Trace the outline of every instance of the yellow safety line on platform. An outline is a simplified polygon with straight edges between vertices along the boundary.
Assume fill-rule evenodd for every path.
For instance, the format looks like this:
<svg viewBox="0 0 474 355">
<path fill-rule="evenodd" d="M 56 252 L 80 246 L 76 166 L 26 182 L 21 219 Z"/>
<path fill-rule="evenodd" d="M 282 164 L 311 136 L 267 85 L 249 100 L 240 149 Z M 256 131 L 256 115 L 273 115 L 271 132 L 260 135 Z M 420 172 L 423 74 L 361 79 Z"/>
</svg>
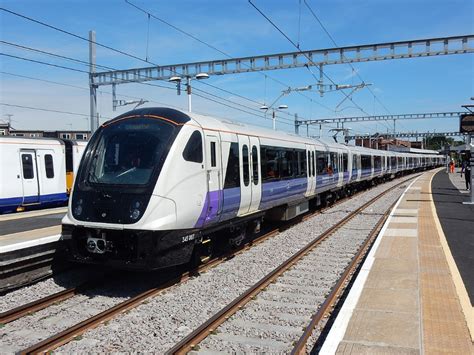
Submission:
<svg viewBox="0 0 474 355">
<path fill-rule="evenodd" d="M 435 204 L 431 200 L 431 207 L 432 213 L 438 233 L 440 237 L 440 241 L 449 267 L 455 287 L 461 306 L 471 337 L 471 341 L 474 341 L 474 309 L 471 304 L 467 291 L 458 269 L 449 247 L 447 241 L 446 237 L 441 226 L 436 210 Z M 432 174 L 429 185 L 429 190 L 431 196 L 432 194 L 432 181 L 435 174 Z"/>
<path fill-rule="evenodd" d="M 31 211 L 16 213 L 5 215 L 1 215 L 0 218 L 0 222 L 4 221 L 21 219 L 41 216 L 45 216 L 46 215 L 67 212 L 67 207 L 58 207 L 60 208 L 49 209 L 45 210 Z"/>
</svg>

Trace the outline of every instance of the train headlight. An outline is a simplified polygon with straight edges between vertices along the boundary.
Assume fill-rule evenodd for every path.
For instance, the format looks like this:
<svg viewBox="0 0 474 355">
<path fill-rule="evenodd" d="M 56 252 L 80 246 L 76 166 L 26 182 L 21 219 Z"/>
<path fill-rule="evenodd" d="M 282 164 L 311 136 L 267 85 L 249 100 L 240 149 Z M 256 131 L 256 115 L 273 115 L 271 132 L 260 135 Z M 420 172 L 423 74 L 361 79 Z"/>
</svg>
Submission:
<svg viewBox="0 0 474 355">
<path fill-rule="evenodd" d="M 140 202 L 138 201 L 133 201 L 130 210 L 130 219 L 135 220 L 136 220 L 140 217 L 141 213 L 140 208 L 142 206 Z"/>
<path fill-rule="evenodd" d="M 74 211 L 74 215 L 79 216 L 82 214 L 83 210 L 82 203 L 83 205 L 83 201 L 84 200 L 80 199 L 79 200 L 75 206 L 73 210 Z"/>
</svg>

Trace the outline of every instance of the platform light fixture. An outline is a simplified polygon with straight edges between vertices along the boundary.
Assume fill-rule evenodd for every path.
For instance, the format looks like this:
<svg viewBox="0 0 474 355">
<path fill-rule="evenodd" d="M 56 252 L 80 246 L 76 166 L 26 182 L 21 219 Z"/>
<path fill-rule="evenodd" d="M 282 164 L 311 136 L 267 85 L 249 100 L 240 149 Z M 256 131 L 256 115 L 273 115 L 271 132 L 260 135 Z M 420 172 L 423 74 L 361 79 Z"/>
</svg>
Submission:
<svg viewBox="0 0 474 355">
<path fill-rule="evenodd" d="M 186 80 L 186 89 L 188 97 L 188 112 L 192 112 L 192 106 L 191 95 L 192 91 L 191 86 L 191 81 L 192 77 L 190 76 L 185 76 Z M 183 78 L 179 76 L 173 76 L 168 79 L 169 83 L 170 82 L 176 83 L 177 87 L 177 94 L 180 95 L 181 93 L 181 82 Z M 206 73 L 202 72 L 202 73 L 195 74 L 194 79 L 198 80 L 202 80 L 210 78 L 208 77 L 210 76 Z"/>
<path fill-rule="evenodd" d="M 272 111 L 272 118 L 273 130 L 276 130 L 276 112 L 277 110 L 281 110 L 288 109 L 288 105 L 282 104 L 277 107 L 277 109 L 273 108 Z M 265 111 L 266 113 L 270 108 L 272 106 L 268 107 L 267 105 L 263 104 L 260 108 L 260 109 Z"/>
</svg>

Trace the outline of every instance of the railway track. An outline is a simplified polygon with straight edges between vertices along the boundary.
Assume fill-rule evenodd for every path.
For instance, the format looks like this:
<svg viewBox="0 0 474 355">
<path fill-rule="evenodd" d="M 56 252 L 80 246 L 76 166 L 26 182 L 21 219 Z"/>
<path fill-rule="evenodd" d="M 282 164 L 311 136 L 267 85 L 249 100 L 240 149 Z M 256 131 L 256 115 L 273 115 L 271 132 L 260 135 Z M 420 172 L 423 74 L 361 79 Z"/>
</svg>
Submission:
<svg viewBox="0 0 474 355">
<path fill-rule="evenodd" d="M 46 308 L 52 305 L 66 300 L 76 295 L 84 292 L 98 285 L 101 281 L 105 280 L 103 276 L 102 277 L 87 281 L 79 285 L 50 295 L 28 303 L 1 313 L 0 314 L 0 324 L 6 324 L 14 321 L 22 317 Z"/>
<path fill-rule="evenodd" d="M 230 254 L 210 261 L 196 270 L 182 274 L 182 275 L 165 283 L 151 288 L 146 291 L 94 316 L 67 329 L 28 348 L 22 351 L 22 353 L 34 353 L 50 351 L 68 342 L 86 331 L 95 327 L 102 323 L 111 319 L 119 314 L 124 312 L 137 306 L 147 299 L 157 295 L 170 287 L 179 283 L 184 282 L 197 273 L 202 272 L 217 265 L 228 258 Z M 62 295 L 53 295 L 50 301 L 42 301 L 40 307 L 39 304 L 33 305 L 38 310 L 47 307 L 47 302 L 53 303 L 61 301 L 71 297 L 81 291 L 70 289 L 62 292 Z M 285 224 L 277 229 L 269 232 L 252 242 L 237 252 L 238 253 L 242 252 L 254 245 L 258 244 L 278 233 L 279 230 L 288 228 L 290 224 Z M 21 316 L 36 311 L 27 305 L 20 307 L 22 309 L 16 319 Z M 322 212 L 318 211 L 307 214 L 304 218 L 305 219 Z M 12 317 L 15 312 L 9 311 L 9 317 Z M 403 182 L 395 186 L 400 186 Z M 357 194 L 351 197 L 357 196 Z"/>
<path fill-rule="evenodd" d="M 191 351 L 198 352 L 240 351 L 244 349 L 233 345 L 241 343 L 249 345 L 244 351 L 281 351 L 286 352 L 290 349 L 292 354 L 306 353 L 307 340 L 312 334 L 315 328 L 334 306 L 345 286 L 368 250 L 389 214 L 395 203 L 382 216 L 370 231 L 355 255 L 345 268 L 336 282 L 331 286 L 325 295 L 320 292 L 331 278 L 323 273 L 319 275 L 319 282 L 313 282 L 314 278 L 308 276 L 306 282 L 310 285 L 302 286 L 292 284 L 292 279 L 303 274 L 304 267 L 298 272 L 291 274 L 305 258 L 307 264 L 314 263 L 316 259 L 321 257 L 321 251 L 318 252 L 318 247 L 362 214 L 384 195 L 401 185 L 406 183 L 406 181 L 396 185 L 369 201 L 359 208 L 348 215 L 336 225 L 327 230 L 229 304 L 168 351 L 169 354 L 184 354 Z M 282 311 L 285 307 L 284 303 L 291 306 L 285 309 L 308 308 L 312 304 L 318 304 L 317 310 L 311 318 L 310 322 L 303 326 L 305 331 L 301 331 L 304 317 Z M 273 317 L 281 318 L 288 324 L 282 325 L 275 325 L 264 321 L 265 314 L 259 311 L 264 304 L 265 312 Z M 281 301 L 272 301 L 264 296 L 257 300 L 264 293 L 279 297 Z M 255 331 L 242 334 L 238 331 L 244 328 L 255 328 Z M 325 261 L 337 263 L 334 259 L 329 259 Z M 260 338 L 248 335 L 260 335 Z M 306 293 L 301 290 L 310 291 Z"/>
<path fill-rule="evenodd" d="M 99 281 L 104 280 L 104 276 L 96 280 L 90 280 L 78 286 L 74 287 L 49 295 L 45 297 L 28 303 L 14 308 L 10 310 L 0 313 L 0 324 L 6 324 L 16 320 L 26 315 L 28 315 L 43 309 L 53 304 L 64 301 L 76 295 L 94 287 L 98 284 Z M 289 221 L 276 228 L 266 232 L 261 236 L 249 242 L 239 249 L 230 254 L 216 258 L 204 266 L 207 268 L 213 266 L 231 256 L 244 251 L 250 247 L 258 244 L 275 235 L 281 231 L 286 229 L 299 222 L 297 218 L 297 221 Z M 332 205 L 303 215 L 302 220 L 305 220 L 336 206 L 340 203 L 348 199 L 356 197 L 360 192 L 360 191 L 355 194 L 344 199 L 337 201 Z M 202 272 L 203 270 L 198 269 L 190 272 L 190 274 Z"/>
</svg>

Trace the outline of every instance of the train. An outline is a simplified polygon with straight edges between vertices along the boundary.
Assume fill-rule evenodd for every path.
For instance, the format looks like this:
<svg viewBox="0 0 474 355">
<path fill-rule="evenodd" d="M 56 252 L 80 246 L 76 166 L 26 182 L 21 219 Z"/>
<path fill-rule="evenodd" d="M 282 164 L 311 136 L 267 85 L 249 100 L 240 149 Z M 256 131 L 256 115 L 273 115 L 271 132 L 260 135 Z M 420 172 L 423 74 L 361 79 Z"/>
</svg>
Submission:
<svg viewBox="0 0 474 355">
<path fill-rule="evenodd" d="M 236 246 L 258 233 L 264 221 L 287 221 L 363 187 L 410 172 L 432 168 L 443 164 L 444 157 L 432 154 L 415 154 L 376 150 L 317 140 L 222 119 L 165 108 L 142 108 L 125 113 L 105 123 L 95 132 L 86 149 L 74 183 L 67 214 L 62 221 L 62 237 L 70 259 L 74 262 L 137 270 L 156 270 L 183 264 L 205 262 L 217 250 L 226 246 Z"/>
<path fill-rule="evenodd" d="M 0 136 L 0 194 L 0 214 L 23 211 L 27 209 L 35 209 L 67 205 L 74 178 L 74 174 L 78 167 L 87 142 L 50 138 L 31 138 L 8 136 Z"/>
</svg>

